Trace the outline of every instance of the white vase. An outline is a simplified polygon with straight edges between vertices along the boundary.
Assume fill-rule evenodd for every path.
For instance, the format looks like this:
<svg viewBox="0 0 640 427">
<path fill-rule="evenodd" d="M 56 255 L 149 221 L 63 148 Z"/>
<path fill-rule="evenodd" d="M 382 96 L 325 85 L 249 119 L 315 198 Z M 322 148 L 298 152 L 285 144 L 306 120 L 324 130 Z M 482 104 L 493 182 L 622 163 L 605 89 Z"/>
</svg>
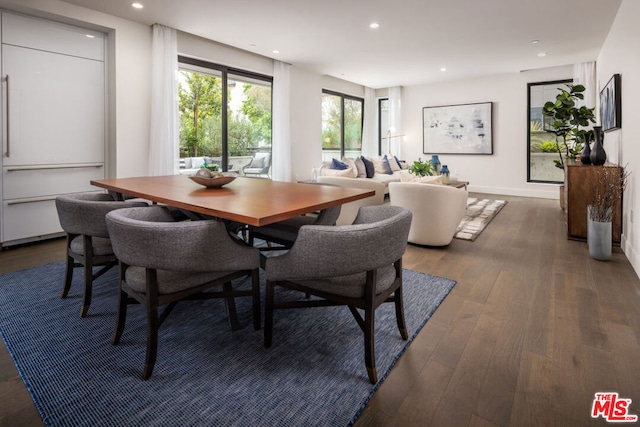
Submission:
<svg viewBox="0 0 640 427">
<path fill-rule="evenodd" d="M 612 222 L 603 222 L 592 220 L 590 215 L 588 214 L 588 218 L 587 239 L 590 256 L 596 260 L 607 261 L 611 258 L 612 246 Z"/>
</svg>

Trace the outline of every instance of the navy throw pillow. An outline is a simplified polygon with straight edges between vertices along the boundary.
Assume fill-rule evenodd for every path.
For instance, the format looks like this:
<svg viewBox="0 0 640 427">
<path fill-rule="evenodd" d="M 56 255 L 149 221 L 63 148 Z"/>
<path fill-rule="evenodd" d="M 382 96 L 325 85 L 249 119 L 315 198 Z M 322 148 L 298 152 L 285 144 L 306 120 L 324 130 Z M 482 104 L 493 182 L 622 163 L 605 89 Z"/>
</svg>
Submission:
<svg viewBox="0 0 640 427">
<path fill-rule="evenodd" d="M 345 170 L 349 168 L 349 166 L 345 163 L 333 158 L 332 161 L 330 168 L 330 169 L 341 170 Z"/>
<path fill-rule="evenodd" d="M 371 178 L 374 176 L 375 172 L 375 168 L 373 162 L 369 160 L 363 156 L 361 156 L 361 159 L 365 165 L 366 175 L 367 178 Z"/>
<path fill-rule="evenodd" d="M 390 164 L 389 165 L 389 160 L 387 156 L 388 155 L 384 155 L 382 160 L 386 175 L 387 174 L 393 174 L 393 171 Z"/>
<path fill-rule="evenodd" d="M 394 156 L 394 158 L 400 169 L 403 169 L 403 167 L 400 161 L 397 157 L 398 156 Z"/>
</svg>

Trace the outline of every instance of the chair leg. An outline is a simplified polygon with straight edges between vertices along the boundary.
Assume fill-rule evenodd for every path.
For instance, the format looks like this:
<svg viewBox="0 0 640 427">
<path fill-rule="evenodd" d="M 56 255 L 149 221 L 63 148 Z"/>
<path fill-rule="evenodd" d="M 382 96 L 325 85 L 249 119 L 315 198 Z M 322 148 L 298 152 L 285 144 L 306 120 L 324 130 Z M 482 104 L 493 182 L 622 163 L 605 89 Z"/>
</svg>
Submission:
<svg viewBox="0 0 640 427">
<path fill-rule="evenodd" d="M 125 272 L 127 267 L 128 266 L 120 262 L 119 265 L 119 284 L 118 282 L 119 292 L 118 303 L 116 319 L 116 327 L 114 333 L 112 337 L 112 344 L 115 345 L 119 343 L 121 337 L 125 327 L 128 303 L 128 297 L 127 293 L 122 290 L 122 284 L 125 278 Z"/>
<path fill-rule="evenodd" d="M 374 306 L 376 277 L 375 271 L 369 271 L 367 274 L 367 284 L 365 287 L 365 305 L 364 310 L 365 314 L 364 319 L 365 363 L 370 383 L 375 385 L 377 382 L 377 372 L 375 364 L 374 334 L 375 322 L 375 304 Z"/>
<path fill-rule="evenodd" d="M 241 328 L 238 320 L 236 307 L 235 300 L 233 296 L 226 296 L 225 299 L 225 303 L 230 326 L 233 332 Z M 232 292 L 232 286 L 231 282 L 227 282 L 223 284 L 223 290 L 226 292 Z"/>
<path fill-rule="evenodd" d="M 84 289 L 83 304 L 81 310 L 80 316 L 84 318 L 87 314 L 91 303 L 93 276 L 93 250 L 91 237 L 85 235 L 83 238 L 85 264 L 84 269 Z"/>
<path fill-rule="evenodd" d="M 251 271 L 252 287 L 252 296 L 253 312 L 254 330 L 259 330 L 261 326 L 261 311 L 260 290 L 259 273 L 259 269 L 255 269 Z"/>
<path fill-rule="evenodd" d="M 403 340 L 408 340 L 408 334 L 405 321 L 403 305 L 403 297 L 402 284 L 400 287 L 394 291 L 394 298 L 396 317 L 397 325 L 400 333 Z"/>
<path fill-rule="evenodd" d="M 264 337 L 264 346 L 268 348 L 272 345 L 273 314 L 274 289 L 276 282 L 267 281 L 266 284 L 265 307 L 265 314 Z"/>
<path fill-rule="evenodd" d="M 74 260 L 71 256 L 67 255 L 66 265 L 65 270 L 65 277 L 64 286 L 61 294 L 61 298 L 66 298 L 70 289 L 72 281 L 73 275 L 74 264 L 75 264 Z"/>
<path fill-rule="evenodd" d="M 143 379 L 148 379 L 152 374 L 156 360 L 157 355 L 158 335 L 159 322 L 158 321 L 158 303 L 157 280 L 157 274 L 156 270 L 147 269 L 146 279 L 147 283 L 146 289 L 147 291 L 147 342 L 146 355 L 143 375 Z"/>
<path fill-rule="evenodd" d="M 65 279 L 63 289 L 61 294 L 61 298 L 66 298 L 70 289 L 72 281 L 73 275 L 73 270 L 75 265 L 75 261 L 70 255 L 70 250 L 71 242 L 74 236 L 67 234 L 66 239 L 66 253 L 67 255 L 65 271 Z"/>
</svg>

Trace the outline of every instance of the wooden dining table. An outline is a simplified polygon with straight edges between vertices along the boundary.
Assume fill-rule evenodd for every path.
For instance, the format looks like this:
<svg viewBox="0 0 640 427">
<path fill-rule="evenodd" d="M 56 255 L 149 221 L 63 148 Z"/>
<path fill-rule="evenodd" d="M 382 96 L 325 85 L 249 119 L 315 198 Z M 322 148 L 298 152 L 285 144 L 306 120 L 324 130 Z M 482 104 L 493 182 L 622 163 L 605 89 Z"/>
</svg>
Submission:
<svg viewBox="0 0 640 427">
<path fill-rule="evenodd" d="M 376 193 L 370 190 L 303 183 L 286 182 L 257 178 L 237 177 L 231 182 L 220 188 L 207 188 L 192 181 L 187 175 L 168 175 L 109 179 L 92 180 L 90 184 L 105 189 L 121 198 L 126 196 L 139 198 L 175 207 L 187 211 L 237 222 L 258 227 L 368 197 L 372 196 Z"/>
</svg>

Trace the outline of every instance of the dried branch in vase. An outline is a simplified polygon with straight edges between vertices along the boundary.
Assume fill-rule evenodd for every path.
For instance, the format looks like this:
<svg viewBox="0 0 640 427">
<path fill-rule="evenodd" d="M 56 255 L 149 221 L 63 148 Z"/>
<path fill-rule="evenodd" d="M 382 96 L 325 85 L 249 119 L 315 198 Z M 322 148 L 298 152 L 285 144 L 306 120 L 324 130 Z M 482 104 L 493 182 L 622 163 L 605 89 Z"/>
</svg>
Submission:
<svg viewBox="0 0 640 427">
<path fill-rule="evenodd" d="M 596 181 L 591 198 L 588 202 L 589 208 L 589 218 L 594 221 L 603 222 L 612 222 L 612 217 L 613 207 L 621 198 L 625 190 L 629 173 L 624 166 L 621 170 L 616 167 L 600 167 L 596 172 Z"/>
</svg>

